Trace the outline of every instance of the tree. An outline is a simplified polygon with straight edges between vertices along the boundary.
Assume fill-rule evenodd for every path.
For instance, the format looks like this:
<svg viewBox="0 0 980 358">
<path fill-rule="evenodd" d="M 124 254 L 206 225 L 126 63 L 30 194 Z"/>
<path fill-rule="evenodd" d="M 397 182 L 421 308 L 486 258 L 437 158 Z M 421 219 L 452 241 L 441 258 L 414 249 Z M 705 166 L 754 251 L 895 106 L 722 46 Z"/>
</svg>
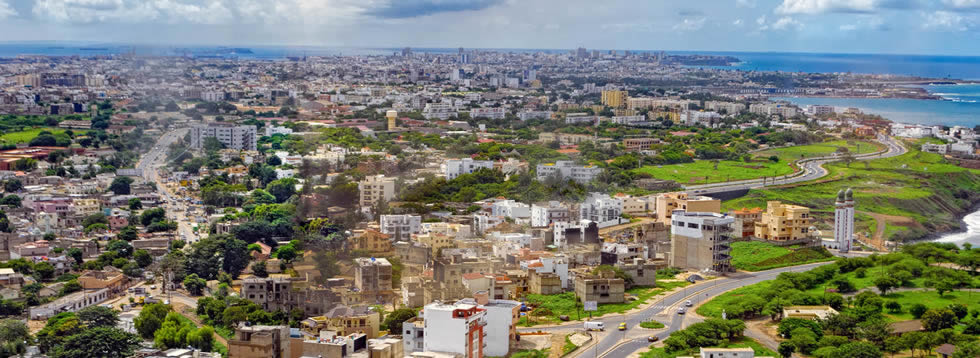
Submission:
<svg viewBox="0 0 980 358">
<path fill-rule="evenodd" d="M 22 200 L 19 196 L 15 195 L 8 195 L 0 199 L 0 205 L 4 205 L 9 207 L 16 208 L 21 207 Z"/>
<path fill-rule="evenodd" d="M 133 241 L 138 239 L 138 231 L 134 226 L 127 225 L 121 229 L 116 235 L 116 239 L 128 241 Z"/>
<path fill-rule="evenodd" d="M 144 211 L 140 216 L 140 223 L 144 226 L 148 226 L 154 222 L 166 220 L 166 213 L 164 209 L 160 208 L 152 208 Z"/>
<path fill-rule="evenodd" d="M 77 315 L 80 320 L 89 327 L 114 327 L 118 322 L 118 312 L 110 308 L 102 306 L 89 306 L 77 312 Z"/>
<path fill-rule="evenodd" d="M 11 179 L 4 182 L 4 190 L 8 193 L 12 193 L 17 192 L 23 189 L 24 186 L 23 186 L 22 182 L 18 179 Z"/>
<path fill-rule="evenodd" d="M 133 257 L 134 260 L 140 268 L 145 268 L 152 264 L 153 258 L 149 253 L 149 252 L 145 250 L 139 249 L 134 252 Z"/>
<path fill-rule="evenodd" d="M 157 303 L 147 305 L 141 310 L 139 315 L 134 320 L 134 325 L 138 333 L 144 338 L 153 338 L 155 331 L 159 329 L 162 324 L 163 320 L 166 316 L 172 310 L 170 306 Z"/>
<path fill-rule="evenodd" d="M 197 275 L 192 273 L 184 278 L 183 283 L 184 287 L 194 296 L 200 296 L 207 284 L 205 280 L 201 278 Z"/>
<path fill-rule="evenodd" d="M 395 309 L 396 310 L 385 317 L 383 325 L 388 330 L 392 332 L 400 332 L 402 328 L 402 324 L 409 319 L 413 318 L 417 315 L 414 309 L 408 308 Z"/>
<path fill-rule="evenodd" d="M 0 232 L 13 232 L 14 228 L 10 223 L 9 220 L 4 211 L 0 210 Z"/>
<path fill-rule="evenodd" d="M 967 316 L 969 312 L 968 308 L 966 305 L 958 303 L 949 304 L 948 308 L 954 313 L 957 318 L 957 320 L 961 320 Z"/>
<path fill-rule="evenodd" d="M 77 264 L 82 264 L 83 262 L 83 254 L 82 250 L 78 248 L 72 247 L 72 248 L 67 249 L 66 254 L 73 259 L 74 259 Z"/>
<path fill-rule="evenodd" d="M 914 318 L 918 319 L 922 317 L 924 313 L 928 310 L 928 307 L 921 303 L 914 303 L 909 309 L 909 313 L 911 313 L 912 314 Z"/>
<path fill-rule="evenodd" d="M 296 180 L 292 178 L 286 178 L 273 181 L 266 186 L 266 190 L 275 197 L 278 203 L 282 203 L 289 199 L 295 192 Z"/>
<path fill-rule="evenodd" d="M 879 358 L 882 356 L 880 350 L 875 346 L 866 342 L 852 342 L 839 347 L 838 352 L 840 358 Z"/>
<path fill-rule="evenodd" d="M 791 337 L 788 341 L 793 344 L 797 351 L 803 354 L 810 354 L 813 350 L 817 348 L 817 339 L 815 334 L 809 328 L 801 327 L 793 330 Z"/>
<path fill-rule="evenodd" d="M 212 351 L 214 343 L 214 329 L 206 325 L 189 333 L 186 338 L 187 344 L 203 351 Z"/>
<path fill-rule="evenodd" d="M 888 309 L 890 313 L 901 313 L 902 311 L 902 307 L 900 303 L 896 301 L 889 301 L 885 304 L 885 308 Z"/>
<path fill-rule="evenodd" d="M 117 195 L 129 195 L 131 192 L 131 186 L 133 179 L 129 177 L 122 176 L 118 176 L 114 178 L 108 189 Z"/>
<path fill-rule="evenodd" d="M 102 213 L 96 213 L 87 216 L 83 219 L 82 223 L 82 227 L 88 227 L 95 224 L 109 224 L 107 217 Z"/>
<path fill-rule="evenodd" d="M 895 278 L 891 276 L 887 275 L 883 275 L 874 279 L 874 283 L 875 287 L 879 290 L 881 295 L 886 295 L 888 291 L 901 285 L 901 283 Z"/>
<path fill-rule="evenodd" d="M 222 314 L 222 321 L 228 326 L 237 326 L 238 323 L 247 320 L 247 315 L 243 308 L 239 306 L 232 306 L 225 309 Z"/>
<path fill-rule="evenodd" d="M 251 266 L 252 274 L 257 277 L 264 278 L 268 277 L 268 273 L 266 267 L 266 261 L 255 261 Z"/>
<path fill-rule="evenodd" d="M 276 257 L 279 259 L 284 261 L 288 263 L 295 259 L 298 255 L 295 248 L 291 245 L 285 245 L 278 248 L 276 252 Z"/>
<path fill-rule="evenodd" d="M 954 327 L 957 323 L 957 319 L 952 310 L 944 308 L 945 309 L 931 309 L 925 312 L 921 317 L 921 319 L 923 326 L 927 331 L 934 332 L 944 329 Z"/>
<path fill-rule="evenodd" d="M 128 206 L 130 210 L 139 210 L 143 208 L 142 201 L 138 198 L 131 198 L 128 202 Z"/>
<path fill-rule="evenodd" d="M 55 347 L 51 355 L 52 358 L 122 358 L 131 356 L 142 340 L 137 336 L 114 327 L 96 327 L 78 331 L 78 333 L 68 337 L 60 346 Z"/>
<path fill-rule="evenodd" d="M 26 352 L 26 346 L 25 341 L 32 341 L 28 327 L 24 322 L 14 319 L 5 319 L 0 321 L 0 357 L 10 357 L 16 355 L 22 354 Z"/>
<path fill-rule="evenodd" d="M 779 344 L 778 349 L 778 353 L 784 358 L 790 358 L 795 351 L 795 345 L 794 345 L 788 341 L 784 341 Z"/>
<path fill-rule="evenodd" d="M 55 271 L 55 267 L 51 264 L 47 262 L 42 261 L 34 265 L 33 269 L 36 277 L 43 281 L 50 280 L 54 278 Z"/>
</svg>

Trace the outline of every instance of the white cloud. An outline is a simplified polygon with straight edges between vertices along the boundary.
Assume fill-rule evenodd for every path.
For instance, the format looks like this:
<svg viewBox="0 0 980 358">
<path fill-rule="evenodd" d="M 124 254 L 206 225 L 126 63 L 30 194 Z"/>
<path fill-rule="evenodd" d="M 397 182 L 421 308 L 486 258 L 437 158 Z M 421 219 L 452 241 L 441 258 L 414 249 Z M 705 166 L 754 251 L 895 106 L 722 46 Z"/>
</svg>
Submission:
<svg viewBox="0 0 980 358">
<path fill-rule="evenodd" d="M 848 24 L 846 25 L 842 25 L 838 28 L 842 31 L 853 31 L 857 29 L 858 28 L 857 25 L 852 24 Z"/>
<path fill-rule="evenodd" d="M 804 27 L 802 23 L 790 17 L 782 17 L 772 24 L 771 27 L 774 30 L 798 30 Z"/>
<path fill-rule="evenodd" d="M 765 24 L 766 20 L 766 16 L 764 15 L 763 15 L 756 19 L 756 23 L 759 25 L 761 25 Z"/>
<path fill-rule="evenodd" d="M 980 0 L 942 0 L 943 4 L 952 9 L 959 10 L 980 10 Z"/>
<path fill-rule="evenodd" d="M 17 12 L 8 4 L 6 0 L 0 0 L 0 19 L 4 19 L 8 17 L 16 16 Z"/>
<path fill-rule="evenodd" d="M 695 18 L 685 18 L 679 23 L 673 26 L 673 30 L 684 31 L 696 31 L 702 28 L 706 21 L 706 17 L 699 17 Z"/>
<path fill-rule="evenodd" d="M 736 7 L 743 8 L 754 8 L 757 6 L 756 1 L 757 0 L 736 0 Z"/>
<path fill-rule="evenodd" d="M 743 23 L 742 19 L 737 19 L 732 22 L 732 25 L 739 27 L 740 27 L 744 24 Z"/>
<path fill-rule="evenodd" d="M 947 11 L 936 11 L 929 13 L 923 13 L 923 19 L 922 28 L 924 29 L 942 31 L 966 31 L 974 27 L 974 22 L 972 18 L 969 18 L 953 12 Z"/>
<path fill-rule="evenodd" d="M 250 23 L 262 22 L 273 23 L 308 20 L 331 21 L 359 14 L 364 11 L 366 6 L 376 5 L 377 1 L 337 0 L 318 1 L 314 0 L 282 0 L 278 1 L 258 0 L 36 0 L 31 12 L 38 18 L 57 22 L 74 23 L 100 23 L 107 22 L 130 23 L 166 23 L 219 24 Z"/>
<path fill-rule="evenodd" d="M 784 0 L 774 11 L 779 14 L 815 14 L 833 12 L 868 13 L 873 12 L 880 8 L 885 1 L 883 0 Z"/>
</svg>

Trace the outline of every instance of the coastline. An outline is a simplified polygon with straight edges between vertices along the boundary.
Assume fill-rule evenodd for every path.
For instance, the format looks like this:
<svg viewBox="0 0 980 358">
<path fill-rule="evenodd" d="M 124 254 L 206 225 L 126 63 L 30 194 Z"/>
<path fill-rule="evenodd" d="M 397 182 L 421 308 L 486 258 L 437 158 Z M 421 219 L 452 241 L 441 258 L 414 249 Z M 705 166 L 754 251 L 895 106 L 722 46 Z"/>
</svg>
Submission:
<svg viewBox="0 0 980 358">
<path fill-rule="evenodd" d="M 966 222 L 965 218 L 970 215 L 980 213 L 980 200 L 974 201 L 973 206 L 963 214 L 958 216 L 962 225 L 959 230 L 950 231 L 939 233 L 934 232 L 919 240 L 913 242 L 911 243 L 924 242 L 937 242 L 945 237 L 954 235 L 965 234 L 970 231 L 970 225 Z M 960 242 L 956 244 L 962 246 Z"/>
</svg>

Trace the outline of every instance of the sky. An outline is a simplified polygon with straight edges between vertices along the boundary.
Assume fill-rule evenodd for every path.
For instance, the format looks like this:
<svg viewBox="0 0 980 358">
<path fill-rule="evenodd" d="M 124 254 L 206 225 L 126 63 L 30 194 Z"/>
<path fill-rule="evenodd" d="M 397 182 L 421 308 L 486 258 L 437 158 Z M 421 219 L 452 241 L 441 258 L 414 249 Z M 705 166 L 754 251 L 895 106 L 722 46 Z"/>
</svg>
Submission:
<svg viewBox="0 0 980 358">
<path fill-rule="evenodd" d="M 747 51 L 980 55 L 980 0 L 524 0 L 0 0 L 0 42 L 27 41 L 74 41 L 135 44 L 253 46 L 257 45 L 353 47 L 433 47 L 570 49 L 580 47 L 604 49 L 723 51 Z"/>
</svg>

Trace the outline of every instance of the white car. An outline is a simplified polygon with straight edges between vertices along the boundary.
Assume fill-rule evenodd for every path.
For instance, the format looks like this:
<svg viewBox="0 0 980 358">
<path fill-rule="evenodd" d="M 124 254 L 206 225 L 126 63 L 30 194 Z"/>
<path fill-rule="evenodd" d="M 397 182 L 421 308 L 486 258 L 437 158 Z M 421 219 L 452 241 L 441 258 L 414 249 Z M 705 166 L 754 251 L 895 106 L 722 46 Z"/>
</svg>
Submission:
<svg viewBox="0 0 980 358">
<path fill-rule="evenodd" d="M 692 307 L 693 305 L 691 301 L 689 300 L 688 299 L 685 303 L 685 306 L 688 307 Z"/>
</svg>

